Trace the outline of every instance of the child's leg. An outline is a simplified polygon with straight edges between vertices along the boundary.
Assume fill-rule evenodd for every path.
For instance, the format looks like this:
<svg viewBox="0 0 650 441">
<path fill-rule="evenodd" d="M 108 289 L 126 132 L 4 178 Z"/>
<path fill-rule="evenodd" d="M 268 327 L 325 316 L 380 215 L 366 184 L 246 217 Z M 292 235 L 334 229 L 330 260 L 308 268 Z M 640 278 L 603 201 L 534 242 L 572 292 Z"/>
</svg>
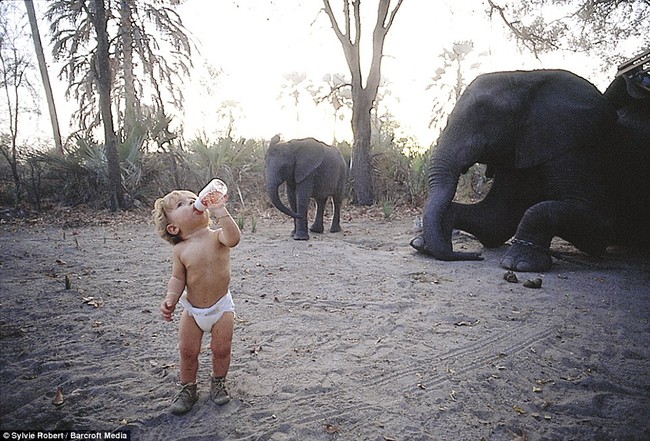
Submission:
<svg viewBox="0 0 650 441">
<path fill-rule="evenodd" d="M 183 311 L 180 321 L 179 330 L 180 366 L 180 380 L 182 384 L 196 383 L 197 379 L 198 363 L 198 357 L 200 352 L 203 332 L 196 323 L 193 318 L 189 315 L 187 311 Z"/>
<path fill-rule="evenodd" d="M 218 322 L 213 325 L 211 332 L 212 369 L 212 376 L 215 378 L 225 378 L 228 372 L 230 364 L 232 339 L 234 331 L 234 312 L 225 312 Z"/>
</svg>

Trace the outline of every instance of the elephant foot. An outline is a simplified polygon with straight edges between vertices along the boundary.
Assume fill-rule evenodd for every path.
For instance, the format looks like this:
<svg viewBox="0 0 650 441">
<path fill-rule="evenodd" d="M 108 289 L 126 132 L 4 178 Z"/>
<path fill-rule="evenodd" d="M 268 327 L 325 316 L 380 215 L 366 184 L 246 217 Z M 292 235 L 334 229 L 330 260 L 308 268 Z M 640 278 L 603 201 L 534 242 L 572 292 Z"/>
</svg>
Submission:
<svg viewBox="0 0 650 441">
<path fill-rule="evenodd" d="M 324 228 L 322 224 L 321 225 L 317 225 L 315 224 L 310 227 L 310 231 L 316 233 L 322 233 L 324 232 Z"/>
<path fill-rule="evenodd" d="M 552 263 L 552 259 L 547 250 L 541 249 L 529 244 L 519 243 L 513 243 L 501 261 L 501 266 L 507 269 L 522 272 L 544 272 L 550 270 Z"/>
<path fill-rule="evenodd" d="M 295 232 L 297 233 L 293 234 L 293 239 L 296 240 L 309 240 L 309 235 L 305 232 Z"/>
<path fill-rule="evenodd" d="M 479 261 L 484 259 L 480 252 L 454 252 L 451 248 L 442 250 L 436 250 L 428 248 L 425 244 L 424 239 L 421 235 L 415 237 L 410 241 L 410 245 L 419 252 L 433 257 L 438 260 L 445 261 Z"/>
<path fill-rule="evenodd" d="M 331 232 L 329 233 L 334 233 L 341 232 L 342 230 L 340 226 L 341 225 L 332 225 L 329 231 Z"/>
<path fill-rule="evenodd" d="M 415 237 L 410 241 L 410 246 L 412 247 L 419 252 L 423 253 L 428 254 L 425 247 L 424 238 L 420 235 L 419 235 Z"/>
</svg>

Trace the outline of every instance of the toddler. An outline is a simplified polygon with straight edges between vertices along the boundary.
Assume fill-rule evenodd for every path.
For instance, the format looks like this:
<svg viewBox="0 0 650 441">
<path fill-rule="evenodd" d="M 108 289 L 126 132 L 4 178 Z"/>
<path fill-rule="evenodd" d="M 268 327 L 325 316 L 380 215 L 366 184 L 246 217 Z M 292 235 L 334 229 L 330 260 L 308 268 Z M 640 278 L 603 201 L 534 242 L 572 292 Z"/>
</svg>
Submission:
<svg viewBox="0 0 650 441">
<path fill-rule="evenodd" d="M 170 321 L 177 304 L 181 303 L 184 309 L 181 315 L 179 329 L 180 373 L 181 390 L 174 399 L 171 408 L 173 414 L 180 415 L 189 411 L 198 399 L 197 384 L 198 358 L 204 333 L 211 333 L 212 368 L 211 383 L 211 400 L 218 405 L 226 404 L 230 399 L 224 382 L 230 365 L 231 347 L 234 328 L 234 304 L 229 288 L 231 274 L 230 259 L 230 249 L 238 244 L 240 239 L 240 230 L 226 209 L 227 195 L 203 212 L 196 210 L 193 205 L 198 196 L 189 191 L 176 190 L 156 200 L 152 214 L 159 235 L 173 245 L 172 256 L 172 273 L 167 285 L 167 293 L 159 308 L 165 320 Z M 219 228 L 210 228 L 210 215 L 216 218 Z"/>
</svg>

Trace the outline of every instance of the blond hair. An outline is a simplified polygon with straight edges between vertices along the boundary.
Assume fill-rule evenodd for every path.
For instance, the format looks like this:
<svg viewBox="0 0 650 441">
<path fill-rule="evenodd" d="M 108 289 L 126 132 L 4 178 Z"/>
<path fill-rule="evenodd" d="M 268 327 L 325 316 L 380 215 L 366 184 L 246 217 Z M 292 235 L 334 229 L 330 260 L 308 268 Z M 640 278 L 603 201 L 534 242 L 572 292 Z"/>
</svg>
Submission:
<svg viewBox="0 0 650 441">
<path fill-rule="evenodd" d="M 166 213 L 169 210 L 175 205 L 177 198 L 185 194 L 190 193 L 193 197 L 197 197 L 194 193 L 184 190 L 174 190 L 163 197 L 157 199 L 154 203 L 154 207 L 152 211 L 152 216 L 158 235 L 165 240 L 174 245 L 182 241 L 181 235 L 172 235 L 166 230 L 169 223 Z"/>
</svg>

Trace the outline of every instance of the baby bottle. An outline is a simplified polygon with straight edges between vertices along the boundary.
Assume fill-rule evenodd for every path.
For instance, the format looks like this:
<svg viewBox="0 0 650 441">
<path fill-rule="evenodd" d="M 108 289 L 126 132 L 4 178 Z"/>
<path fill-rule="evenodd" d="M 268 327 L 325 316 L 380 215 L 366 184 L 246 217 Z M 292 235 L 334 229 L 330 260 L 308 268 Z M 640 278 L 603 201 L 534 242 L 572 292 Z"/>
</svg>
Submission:
<svg viewBox="0 0 650 441">
<path fill-rule="evenodd" d="M 204 212 L 208 206 L 215 204 L 227 193 L 227 187 L 225 183 L 219 179 L 214 179 L 207 184 L 199 194 L 194 204 L 194 209 L 200 212 Z"/>
</svg>

